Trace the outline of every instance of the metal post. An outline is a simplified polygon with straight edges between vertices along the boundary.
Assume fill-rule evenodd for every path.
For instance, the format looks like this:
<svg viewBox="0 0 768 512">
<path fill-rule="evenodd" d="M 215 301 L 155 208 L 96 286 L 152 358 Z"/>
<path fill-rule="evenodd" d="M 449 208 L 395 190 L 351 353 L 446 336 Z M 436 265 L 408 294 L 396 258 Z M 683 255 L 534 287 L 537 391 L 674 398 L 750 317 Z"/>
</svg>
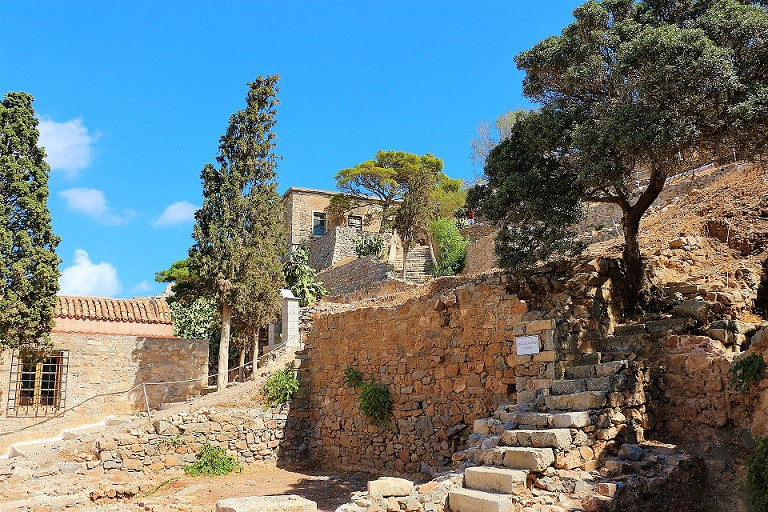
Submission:
<svg viewBox="0 0 768 512">
<path fill-rule="evenodd" d="M 144 395 L 145 403 L 147 411 L 148 419 L 149 424 L 151 425 L 152 421 L 151 420 L 151 416 L 147 393 L 146 388 L 146 384 L 142 381 L 142 386 Z"/>
</svg>

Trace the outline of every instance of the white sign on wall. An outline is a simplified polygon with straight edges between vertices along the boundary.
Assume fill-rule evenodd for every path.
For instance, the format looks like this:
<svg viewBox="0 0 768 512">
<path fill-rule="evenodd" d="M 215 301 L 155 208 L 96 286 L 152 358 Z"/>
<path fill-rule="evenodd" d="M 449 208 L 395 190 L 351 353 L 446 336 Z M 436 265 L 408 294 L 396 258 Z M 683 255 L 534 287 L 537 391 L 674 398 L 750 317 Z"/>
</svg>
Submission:
<svg viewBox="0 0 768 512">
<path fill-rule="evenodd" d="M 539 335 L 535 335 L 531 336 L 521 336 L 515 338 L 516 346 L 516 351 L 517 355 L 523 355 L 538 354 L 540 351 L 539 345 L 540 341 Z"/>
</svg>

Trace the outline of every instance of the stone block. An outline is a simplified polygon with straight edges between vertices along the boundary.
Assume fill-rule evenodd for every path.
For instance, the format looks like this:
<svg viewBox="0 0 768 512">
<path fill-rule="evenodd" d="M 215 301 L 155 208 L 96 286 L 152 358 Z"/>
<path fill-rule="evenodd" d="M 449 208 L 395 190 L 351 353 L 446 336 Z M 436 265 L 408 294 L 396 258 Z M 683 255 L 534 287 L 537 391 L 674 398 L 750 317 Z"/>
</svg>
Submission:
<svg viewBox="0 0 768 512">
<path fill-rule="evenodd" d="M 583 379 L 577 379 L 575 380 L 557 380 L 553 382 L 551 386 L 552 394 L 557 395 L 571 394 L 586 391 L 587 389 L 587 382 Z"/>
<path fill-rule="evenodd" d="M 413 482 L 402 478 L 388 477 L 382 477 L 376 480 L 369 481 L 367 486 L 369 495 L 376 497 L 407 496 L 412 493 L 414 486 Z"/>
<path fill-rule="evenodd" d="M 545 397 L 545 403 L 547 408 L 555 410 L 567 410 L 580 411 L 590 409 L 599 409 L 604 407 L 607 402 L 607 397 L 606 393 L 597 391 L 587 391 L 566 395 L 554 395 Z"/>
<path fill-rule="evenodd" d="M 699 300 L 687 300 L 682 302 L 674 308 L 673 313 L 676 315 L 695 319 L 699 325 L 705 324 L 708 318 L 710 307 L 707 302 Z"/>
<path fill-rule="evenodd" d="M 579 412 L 560 413 L 551 415 L 553 426 L 557 428 L 583 428 L 593 424 L 588 412 L 584 411 L 577 411 Z"/>
<path fill-rule="evenodd" d="M 464 476 L 464 483 L 465 487 L 478 490 L 482 490 L 505 493 L 517 493 L 524 490 L 526 486 L 527 472 L 523 471 L 503 468 L 489 467 L 471 467 L 466 469 Z"/>
<path fill-rule="evenodd" d="M 221 500 L 216 503 L 216 512 L 317 512 L 317 503 L 296 495 L 281 495 L 279 496 L 261 496 L 229 498 Z"/>
<path fill-rule="evenodd" d="M 502 461 L 503 465 L 510 468 L 537 471 L 541 471 L 550 466 L 555 460 L 553 450 L 549 448 L 508 447 L 496 449 L 502 453 Z"/>
<path fill-rule="evenodd" d="M 519 505 L 513 498 L 508 496 L 491 494 L 486 492 L 470 489 L 456 489 L 450 491 L 448 502 L 450 509 L 454 512 L 517 512 L 520 510 Z"/>
</svg>

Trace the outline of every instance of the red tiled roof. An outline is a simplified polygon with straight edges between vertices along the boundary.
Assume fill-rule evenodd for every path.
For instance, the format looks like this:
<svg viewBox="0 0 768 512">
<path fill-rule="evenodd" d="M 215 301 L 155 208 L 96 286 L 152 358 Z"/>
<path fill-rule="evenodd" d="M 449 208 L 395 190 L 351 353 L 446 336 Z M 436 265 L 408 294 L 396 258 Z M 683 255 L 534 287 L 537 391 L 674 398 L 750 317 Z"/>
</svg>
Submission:
<svg viewBox="0 0 768 512">
<path fill-rule="evenodd" d="M 66 296 L 58 295 L 54 315 L 58 318 L 66 318 L 157 324 L 172 325 L 170 311 L 164 299 L 141 298 L 135 299 L 121 299 L 90 297 Z"/>
</svg>

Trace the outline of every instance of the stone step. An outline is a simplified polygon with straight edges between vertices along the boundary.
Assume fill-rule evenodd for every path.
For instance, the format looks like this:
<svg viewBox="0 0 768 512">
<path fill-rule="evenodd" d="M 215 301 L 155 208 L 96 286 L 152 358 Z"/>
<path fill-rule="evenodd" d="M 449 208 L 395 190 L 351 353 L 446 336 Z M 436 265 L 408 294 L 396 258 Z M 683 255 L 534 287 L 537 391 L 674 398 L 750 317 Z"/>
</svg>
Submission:
<svg viewBox="0 0 768 512">
<path fill-rule="evenodd" d="M 618 336 L 621 335 L 630 335 L 643 334 L 647 333 L 646 327 L 646 323 L 630 323 L 628 324 L 619 324 L 614 327 L 614 334 Z"/>
<path fill-rule="evenodd" d="M 500 464 L 506 467 L 519 470 L 542 471 L 553 464 L 555 460 L 554 451 L 550 448 L 514 447 L 495 447 L 494 464 L 500 459 Z"/>
<path fill-rule="evenodd" d="M 98 424 L 62 430 L 61 434 L 62 440 L 78 439 L 82 437 L 87 436 L 94 433 L 99 432 L 106 428 L 106 423 Z"/>
<path fill-rule="evenodd" d="M 464 487 L 477 490 L 513 494 L 525 491 L 528 472 L 524 471 L 505 468 L 485 466 L 470 467 L 466 469 L 464 475 Z"/>
<path fill-rule="evenodd" d="M 547 412 L 549 413 L 535 412 L 523 412 L 515 414 L 514 421 L 520 429 L 532 428 L 535 429 L 539 427 L 550 428 L 581 428 L 592 425 L 592 420 L 588 411 L 579 411 L 557 412 Z"/>
<path fill-rule="evenodd" d="M 605 363 L 573 366 L 565 369 L 565 379 L 582 379 L 587 378 L 602 377 L 615 374 L 628 367 L 630 361 L 624 360 L 618 360 Z"/>
<path fill-rule="evenodd" d="M 598 377 L 583 379 L 565 379 L 553 381 L 550 390 L 552 395 L 564 395 L 584 392 L 587 391 L 597 391 L 612 392 L 621 390 L 625 383 L 625 377 L 622 375 L 611 375 L 604 377 Z"/>
<path fill-rule="evenodd" d="M 499 494 L 483 491 L 471 489 L 457 489 L 449 491 L 448 502 L 449 506 L 452 512 L 518 512 L 520 509 L 516 499 L 507 494 Z"/>
<path fill-rule="evenodd" d="M 592 343 L 602 352 L 617 353 L 635 353 L 642 352 L 643 348 L 648 345 L 649 335 L 636 334 L 634 335 L 624 335 L 608 337 L 596 340 Z"/>
<path fill-rule="evenodd" d="M 566 449 L 572 445 L 572 439 L 570 430 L 566 428 L 560 429 L 537 430 L 525 429 L 507 430 L 502 433 L 500 441 L 501 445 L 523 447 Z"/>
<path fill-rule="evenodd" d="M 110 426 L 119 425 L 123 424 L 128 423 L 134 420 L 134 418 L 127 416 L 121 416 L 113 415 L 105 418 L 104 421 L 105 425 Z"/>
<path fill-rule="evenodd" d="M 545 405 L 547 409 L 552 410 L 580 411 L 605 408 L 607 402 L 607 393 L 600 391 L 584 391 L 586 392 L 575 393 L 564 395 L 553 395 L 545 397 Z"/>
</svg>

